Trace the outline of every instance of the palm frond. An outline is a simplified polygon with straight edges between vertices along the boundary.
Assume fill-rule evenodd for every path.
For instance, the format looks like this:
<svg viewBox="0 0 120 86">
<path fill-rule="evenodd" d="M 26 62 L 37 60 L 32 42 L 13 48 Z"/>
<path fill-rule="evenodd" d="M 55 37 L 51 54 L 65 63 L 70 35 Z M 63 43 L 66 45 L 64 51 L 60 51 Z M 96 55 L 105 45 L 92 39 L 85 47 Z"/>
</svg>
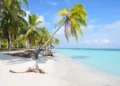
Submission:
<svg viewBox="0 0 120 86">
<path fill-rule="evenodd" d="M 32 20 L 31 15 L 28 15 L 28 23 L 31 24 L 32 24 Z"/>
<path fill-rule="evenodd" d="M 78 32 L 82 35 L 83 35 L 82 31 L 79 24 L 78 25 L 77 21 L 73 18 L 70 19 L 71 25 L 73 28 L 74 26 L 76 30 L 77 29 Z"/>
<path fill-rule="evenodd" d="M 72 11 L 70 15 L 73 17 L 75 16 L 85 19 L 87 18 L 87 14 L 83 11 L 75 10 L 76 11 Z"/>
<path fill-rule="evenodd" d="M 58 38 L 54 38 L 54 44 L 57 45 L 61 42 L 60 41 Z"/>
<path fill-rule="evenodd" d="M 75 36 L 75 40 L 78 41 L 78 36 L 75 28 L 73 27 L 71 27 L 71 33 L 74 38 Z"/>
<path fill-rule="evenodd" d="M 28 3 L 27 0 L 23 0 L 24 4 L 28 7 Z"/>
<path fill-rule="evenodd" d="M 65 18 L 62 18 L 56 22 L 55 26 L 55 28 L 57 24 L 58 25 L 65 22 Z"/>
<path fill-rule="evenodd" d="M 83 5 L 79 3 L 75 4 L 71 9 L 71 11 L 75 11 L 73 10 L 78 9 L 85 10 Z"/>
<path fill-rule="evenodd" d="M 83 19 L 77 19 L 77 20 L 79 23 L 80 24 L 86 27 L 87 27 L 86 21 Z"/>
<path fill-rule="evenodd" d="M 66 15 L 70 14 L 69 13 L 68 9 L 65 8 L 57 12 L 57 14 L 62 16 Z"/>
<path fill-rule="evenodd" d="M 35 24 L 35 26 L 39 25 L 43 22 L 40 21 L 37 21 Z"/>
</svg>

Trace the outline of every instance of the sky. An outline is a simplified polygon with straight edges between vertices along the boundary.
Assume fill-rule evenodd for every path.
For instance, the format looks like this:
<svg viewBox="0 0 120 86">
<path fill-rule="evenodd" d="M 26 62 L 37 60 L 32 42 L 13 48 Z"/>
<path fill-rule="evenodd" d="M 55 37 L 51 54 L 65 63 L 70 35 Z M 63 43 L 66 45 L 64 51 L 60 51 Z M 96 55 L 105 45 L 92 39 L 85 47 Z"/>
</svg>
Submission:
<svg viewBox="0 0 120 86">
<path fill-rule="evenodd" d="M 60 42 L 60 44 L 55 47 L 60 48 L 120 48 L 120 0 L 28 0 L 28 3 L 29 5 L 27 9 L 23 4 L 22 8 L 29 14 L 35 13 L 39 15 L 40 18 L 39 19 L 43 22 L 41 26 L 45 26 L 52 34 L 57 28 L 53 27 L 55 26 L 55 22 L 59 20 L 61 18 L 55 13 L 60 10 L 64 8 L 66 8 L 70 9 L 74 4 L 79 3 L 83 4 L 84 7 L 88 16 L 87 21 L 86 19 L 87 24 L 87 28 L 81 26 L 83 32 L 83 36 L 80 36 L 79 34 L 79 38 L 78 42 L 72 37 L 71 37 L 69 42 L 67 42 L 67 41 L 64 34 L 64 27 L 63 27 L 59 30 L 55 36 L 55 37 L 59 38 Z M 26 18 L 27 20 L 27 15 Z"/>
</svg>

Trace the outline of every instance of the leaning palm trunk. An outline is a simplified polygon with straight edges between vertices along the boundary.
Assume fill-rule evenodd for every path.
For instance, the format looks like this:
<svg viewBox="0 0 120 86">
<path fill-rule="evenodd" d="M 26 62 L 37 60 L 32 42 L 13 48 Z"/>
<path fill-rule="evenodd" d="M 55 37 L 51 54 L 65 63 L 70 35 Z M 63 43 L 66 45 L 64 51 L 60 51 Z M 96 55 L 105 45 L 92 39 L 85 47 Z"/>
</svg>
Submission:
<svg viewBox="0 0 120 86">
<path fill-rule="evenodd" d="M 59 32 L 59 29 L 65 24 L 63 23 L 52 35 L 47 41 L 41 48 L 42 50 L 44 48 L 53 37 L 57 32 L 58 30 Z"/>
<path fill-rule="evenodd" d="M 32 52 L 31 53 L 30 57 L 34 60 L 38 59 L 38 55 L 41 51 L 48 43 L 53 37 L 57 32 L 58 30 L 59 32 L 59 29 L 65 24 L 63 23 L 52 35 L 42 47 Z M 36 71 L 39 71 L 39 68 L 37 62 L 36 63 Z"/>
<path fill-rule="evenodd" d="M 67 8 L 60 10 L 57 14 L 63 17 L 62 18 L 62 19 L 57 22 L 57 24 L 61 24 L 61 25 L 53 34 L 48 40 L 40 49 L 36 50 L 32 53 L 34 58 L 36 58 L 37 60 L 38 56 L 38 55 L 41 50 L 42 49 L 46 46 L 51 39 L 62 26 L 65 25 L 65 35 L 67 40 L 69 41 L 69 37 L 71 33 L 73 37 L 74 36 L 76 40 L 78 40 L 78 36 L 76 31 L 77 31 L 82 35 L 83 35 L 82 32 L 81 28 L 80 30 L 80 25 L 86 26 L 86 24 L 85 20 L 87 17 L 87 15 L 82 4 L 78 4 L 74 5 L 71 9 L 72 10 L 65 9 Z M 63 24 L 60 23 L 64 22 L 63 23 Z"/>
<path fill-rule="evenodd" d="M 59 29 L 65 24 L 63 23 L 52 35 L 42 47 L 34 51 L 33 52 L 37 54 L 39 54 L 39 53 L 48 43 L 53 37 L 57 32 L 58 30 L 59 32 Z M 39 56 L 37 55 L 34 56 L 38 56 L 36 58 Z"/>
</svg>

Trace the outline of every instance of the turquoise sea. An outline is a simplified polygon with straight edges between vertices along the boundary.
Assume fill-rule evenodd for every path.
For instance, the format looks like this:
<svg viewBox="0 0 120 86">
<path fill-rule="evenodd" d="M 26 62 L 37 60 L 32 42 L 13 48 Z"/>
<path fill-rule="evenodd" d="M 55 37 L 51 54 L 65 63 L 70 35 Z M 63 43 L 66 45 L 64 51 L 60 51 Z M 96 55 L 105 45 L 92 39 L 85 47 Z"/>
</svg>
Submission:
<svg viewBox="0 0 120 86">
<path fill-rule="evenodd" d="M 55 49 L 56 52 L 63 54 L 79 62 L 81 62 L 88 65 L 89 66 L 91 66 L 101 70 L 107 73 L 118 76 L 119 78 L 120 76 L 120 49 L 75 49 L 71 48 L 73 49 L 69 48 L 71 49 Z"/>
</svg>

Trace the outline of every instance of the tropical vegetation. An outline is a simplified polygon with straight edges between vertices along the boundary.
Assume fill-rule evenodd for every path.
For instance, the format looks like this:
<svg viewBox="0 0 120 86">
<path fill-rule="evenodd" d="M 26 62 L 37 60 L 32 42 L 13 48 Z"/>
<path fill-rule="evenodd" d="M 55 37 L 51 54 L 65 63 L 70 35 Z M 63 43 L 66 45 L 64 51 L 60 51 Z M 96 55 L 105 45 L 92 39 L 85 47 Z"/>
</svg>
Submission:
<svg viewBox="0 0 120 86">
<path fill-rule="evenodd" d="M 51 35 L 49 31 L 44 27 L 40 27 L 40 24 L 43 22 L 39 20 L 38 21 L 39 17 L 37 14 L 32 14 L 28 15 L 28 20 L 25 20 L 26 13 L 21 7 L 22 3 L 24 3 L 26 7 L 28 7 L 28 3 L 27 0 L 1 0 L 0 3 L 0 49 L 7 49 L 9 50 L 19 48 L 35 48 L 37 46 L 42 46 L 46 41 L 47 40 L 48 40 Z M 50 47 L 50 48 L 57 44 L 59 44 L 59 40 L 57 38 L 53 37 L 50 41 L 46 46 L 46 47 Z"/>
<path fill-rule="evenodd" d="M 64 27 L 64 31 L 67 41 L 69 41 L 69 37 L 72 36 L 78 41 L 78 34 L 83 35 L 81 28 L 81 25 L 86 27 L 87 26 L 86 21 L 87 15 L 86 13 L 83 5 L 79 3 L 76 4 L 70 9 L 65 8 L 57 12 L 58 15 L 61 16 L 61 19 L 54 25 L 59 28 L 52 34 L 44 27 L 42 27 L 39 25 L 43 22 L 39 20 L 39 16 L 36 14 L 32 14 L 28 15 L 28 20 L 25 19 L 26 13 L 21 6 L 23 2 L 27 8 L 28 7 L 28 3 L 27 0 L 1 0 L 0 3 L 0 48 L 5 47 L 3 48 L 8 48 L 8 50 L 11 50 L 13 48 L 35 48 L 36 46 L 40 46 L 40 49 L 37 50 L 37 52 L 35 56 L 38 56 L 38 54 L 42 48 L 50 47 L 48 48 L 52 48 L 51 49 L 55 47 L 53 46 L 59 44 L 59 39 L 55 38 L 54 36 L 61 27 Z M 27 43 L 27 47 L 26 45 Z"/>
</svg>

